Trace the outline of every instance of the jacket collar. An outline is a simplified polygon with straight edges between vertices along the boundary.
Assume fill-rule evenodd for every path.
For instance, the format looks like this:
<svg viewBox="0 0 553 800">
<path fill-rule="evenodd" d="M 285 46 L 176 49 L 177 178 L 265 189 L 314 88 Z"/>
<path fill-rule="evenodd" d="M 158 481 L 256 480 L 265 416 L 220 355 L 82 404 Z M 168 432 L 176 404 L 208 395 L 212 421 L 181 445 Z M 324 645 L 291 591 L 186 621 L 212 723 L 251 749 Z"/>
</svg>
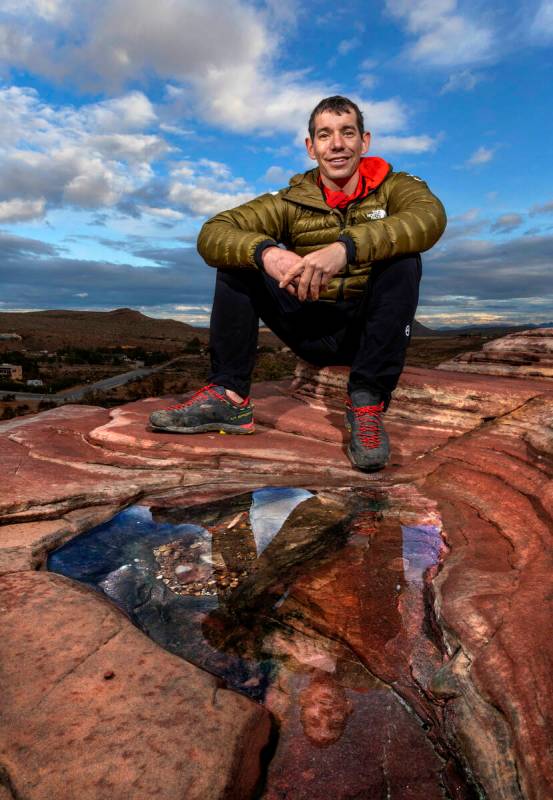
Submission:
<svg viewBox="0 0 553 800">
<path fill-rule="evenodd" d="M 322 191 L 318 183 L 320 172 L 318 167 L 304 173 L 300 173 L 292 177 L 289 182 L 289 188 L 285 190 L 282 198 L 296 204 L 326 211 L 328 212 L 332 210 L 327 204 Z M 372 190 L 376 189 L 388 176 L 392 170 L 392 166 L 379 157 L 362 158 L 363 166 L 363 172 Z"/>
</svg>

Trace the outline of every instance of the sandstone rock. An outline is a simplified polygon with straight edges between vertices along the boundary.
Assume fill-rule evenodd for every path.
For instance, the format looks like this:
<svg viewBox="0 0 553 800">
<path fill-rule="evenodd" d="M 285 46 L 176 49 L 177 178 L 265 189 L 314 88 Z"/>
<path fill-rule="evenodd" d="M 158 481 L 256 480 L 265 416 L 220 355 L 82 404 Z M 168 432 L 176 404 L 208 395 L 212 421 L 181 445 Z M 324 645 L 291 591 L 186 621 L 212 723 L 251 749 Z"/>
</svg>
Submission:
<svg viewBox="0 0 553 800">
<path fill-rule="evenodd" d="M 112 517 L 119 510 L 118 506 L 94 506 L 69 512 L 59 519 L 0 525 L 0 573 L 41 568 L 45 565 L 48 553 L 82 531 L 90 528 Z"/>
<path fill-rule="evenodd" d="M 442 453 L 443 462 L 422 484 L 425 492 L 436 498 L 443 517 L 445 535 L 451 549 L 435 582 L 437 623 L 444 632 L 449 654 L 456 654 L 464 669 L 457 669 L 457 687 L 452 693 L 450 724 L 462 750 L 475 741 L 476 731 L 480 731 L 477 748 L 470 750 L 471 766 L 490 795 L 501 797 L 547 798 L 553 778 L 553 760 L 549 746 L 551 731 L 544 720 L 552 718 L 552 694 L 540 688 L 549 685 L 551 644 L 550 625 L 553 608 L 547 576 L 553 567 L 552 542 L 553 527 L 550 512 L 541 502 L 541 490 L 552 483 L 546 466 L 530 457 L 517 429 L 525 415 L 519 410 L 516 428 L 507 416 L 461 442 L 452 442 Z"/>
<path fill-rule="evenodd" d="M 466 352 L 438 365 L 438 369 L 514 377 L 553 379 L 553 328 L 537 328 L 511 334 L 484 344 L 480 351 Z"/>
<path fill-rule="evenodd" d="M 490 798 L 548 800 L 553 779 L 550 668 L 553 651 L 550 634 L 553 513 L 553 386 L 549 378 L 516 378 L 420 369 L 406 369 L 385 420 L 392 439 L 392 463 L 380 473 L 366 474 L 352 470 L 346 455 L 343 422 L 344 370 L 301 368 L 294 384 L 265 384 L 253 388 L 259 431 L 252 437 L 166 435 L 148 430 L 148 414 L 168 400 L 141 401 L 112 411 L 87 407 L 66 407 L 0 424 L 0 447 L 3 481 L 0 499 L 0 567 L 11 574 L 1 579 L 11 603 L 8 654 L 17 656 L 9 670 L 8 749 L 0 762 L 0 782 L 14 797 L 59 797 L 59 773 L 77 796 L 103 798 L 108 790 L 94 780 L 112 780 L 112 772 L 101 773 L 103 759 L 112 766 L 119 757 L 91 738 L 97 758 L 93 764 L 79 741 L 91 734 L 118 731 L 122 720 L 136 732 L 122 775 L 136 781 L 136 800 L 163 791 L 154 781 L 167 746 L 172 798 L 185 786 L 178 762 L 196 770 L 195 751 L 185 760 L 162 737 L 160 718 L 174 731 L 178 726 L 170 712 L 173 687 L 182 702 L 179 720 L 185 719 L 190 697 L 175 671 L 188 666 L 159 650 L 132 628 L 117 628 L 123 618 L 91 594 L 55 577 L 26 571 L 42 566 L 48 550 L 131 502 L 152 497 L 166 508 L 265 485 L 328 489 L 357 485 L 388 499 L 388 516 L 363 518 L 356 535 L 385 560 L 385 568 L 373 570 L 359 547 L 345 550 L 343 562 L 322 568 L 295 586 L 286 602 L 306 615 L 321 636 L 333 633 L 410 706 L 442 752 L 455 754 Z M 422 575 L 416 547 L 428 545 L 426 522 L 439 529 L 444 542 L 439 573 L 434 566 Z M 143 668 L 166 677 L 161 718 L 139 690 Z M 419 530 L 412 554 L 404 551 L 393 537 L 398 524 Z M 195 742 L 203 743 L 203 727 L 214 713 L 203 698 L 194 717 Z M 155 749 L 146 750 L 130 720 L 153 727 Z M 130 707 L 118 694 L 118 673 L 128 668 Z M 544 348 L 541 331 L 532 331 L 519 340 Z M 431 632 L 424 645 L 415 644 L 419 623 Z M 131 652 L 141 647 L 147 655 L 143 665 L 133 663 Z M 80 602 L 84 597 L 102 611 L 101 620 Z M 109 718 L 108 692 L 113 692 L 114 719 Z M 2 765 L 18 782 L 2 779 Z M 18 625 L 28 615 L 33 628 Z M 388 591 L 388 606 L 378 600 Z"/>
<path fill-rule="evenodd" d="M 269 724 L 267 712 L 242 696 L 221 688 L 215 678 L 159 648 L 129 623 L 123 615 L 93 591 L 50 573 L 26 572 L 0 578 L 3 691 L 0 759 L 16 796 L 37 800 L 70 798 L 122 800 L 128 798 L 234 798 L 242 800 L 251 796 L 260 774 L 260 752 L 268 740 Z"/>
</svg>

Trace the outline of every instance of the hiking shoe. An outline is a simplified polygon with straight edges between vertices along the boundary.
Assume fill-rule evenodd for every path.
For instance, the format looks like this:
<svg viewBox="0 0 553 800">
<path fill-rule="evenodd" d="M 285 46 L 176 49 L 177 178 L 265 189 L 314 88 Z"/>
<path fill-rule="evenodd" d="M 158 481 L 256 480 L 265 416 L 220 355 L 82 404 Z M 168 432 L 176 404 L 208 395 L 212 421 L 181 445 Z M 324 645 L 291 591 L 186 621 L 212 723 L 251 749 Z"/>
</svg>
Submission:
<svg viewBox="0 0 553 800">
<path fill-rule="evenodd" d="M 353 391 L 346 405 L 346 427 L 351 433 L 351 439 L 348 448 L 348 455 L 353 465 L 363 470 L 372 471 L 383 469 L 389 457 L 389 440 L 383 424 L 382 416 L 384 411 L 384 402 L 376 395 L 366 390 L 359 389 Z"/>
<path fill-rule="evenodd" d="M 185 402 L 172 406 L 165 410 L 153 412 L 150 417 L 150 422 L 153 429 L 170 432 L 187 434 L 214 431 L 237 434 L 250 434 L 254 432 L 253 409 L 248 397 L 240 404 L 234 402 L 226 395 L 224 386 L 209 384 L 197 392 Z"/>
</svg>

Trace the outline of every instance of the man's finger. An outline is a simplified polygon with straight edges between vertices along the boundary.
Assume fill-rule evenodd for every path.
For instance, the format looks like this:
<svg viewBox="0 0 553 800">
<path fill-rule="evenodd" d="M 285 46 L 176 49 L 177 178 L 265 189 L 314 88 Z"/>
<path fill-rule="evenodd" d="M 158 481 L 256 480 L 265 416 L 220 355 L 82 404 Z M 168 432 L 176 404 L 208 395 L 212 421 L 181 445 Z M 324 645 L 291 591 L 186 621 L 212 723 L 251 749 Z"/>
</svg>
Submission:
<svg viewBox="0 0 553 800">
<path fill-rule="evenodd" d="M 315 270 L 310 283 L 309 293 L 312 300 L 318 300 L 320 291 L 323 274 L 319 271 Z"/>
<path fill-rule="evenodd" d="M 280 281 L 279 286 L 281 288 L 285 288 L 292 280 L 303 272 L 304 268 L 303 262 L 299 260 L 299 262 L 288 270 Z"/>
<path fill-rule="evenodd" d="M 320 289 L 325 289 L 328 285 L 330 281 L 333 276 L 330 274 L 326 273 L 322 273 L 321 283 L 320 285 Z"/>
<path fill-rule="evenodd" d="M 303 302 L 307 299 L 310 284 L 314 270 L 314 268 L 309 266 L 305 267 L 298 286 L 298 299 Z"/>
<path fill-rule="evenodd" d="M 285 288 L 284 290 L 289 294 L 295 297 L 297 296 L 297 287 L 293 284 L 288 284 Z"/>
</svg>

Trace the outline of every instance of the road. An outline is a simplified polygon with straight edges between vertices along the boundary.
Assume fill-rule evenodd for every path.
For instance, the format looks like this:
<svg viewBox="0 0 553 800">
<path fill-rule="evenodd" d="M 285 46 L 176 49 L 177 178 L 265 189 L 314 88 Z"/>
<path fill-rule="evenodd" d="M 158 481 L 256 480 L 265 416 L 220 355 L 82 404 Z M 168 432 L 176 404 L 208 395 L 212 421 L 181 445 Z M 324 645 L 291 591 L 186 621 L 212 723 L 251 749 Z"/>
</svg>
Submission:
<svg viewBox="0 0 553 800">
<path fill-rule="evenodd" d="M 94 391 L 101 391 L 117 387 L 125 384 L 137 378 L 142 378 L 159 371 L 179 360 L 180 356 L 162 364 L 151 367 L 145 367 L 132 370 L 128 372 L 117 375 L 74 389 L 67 389 L 55 394 L 41 393 L 0 391 L 0 400 L 5 395 L 13 396 L 17 400 L 42 400 L 58 404 L 60 404 L 82 400 L 87 393 Z"/>
</svg>

